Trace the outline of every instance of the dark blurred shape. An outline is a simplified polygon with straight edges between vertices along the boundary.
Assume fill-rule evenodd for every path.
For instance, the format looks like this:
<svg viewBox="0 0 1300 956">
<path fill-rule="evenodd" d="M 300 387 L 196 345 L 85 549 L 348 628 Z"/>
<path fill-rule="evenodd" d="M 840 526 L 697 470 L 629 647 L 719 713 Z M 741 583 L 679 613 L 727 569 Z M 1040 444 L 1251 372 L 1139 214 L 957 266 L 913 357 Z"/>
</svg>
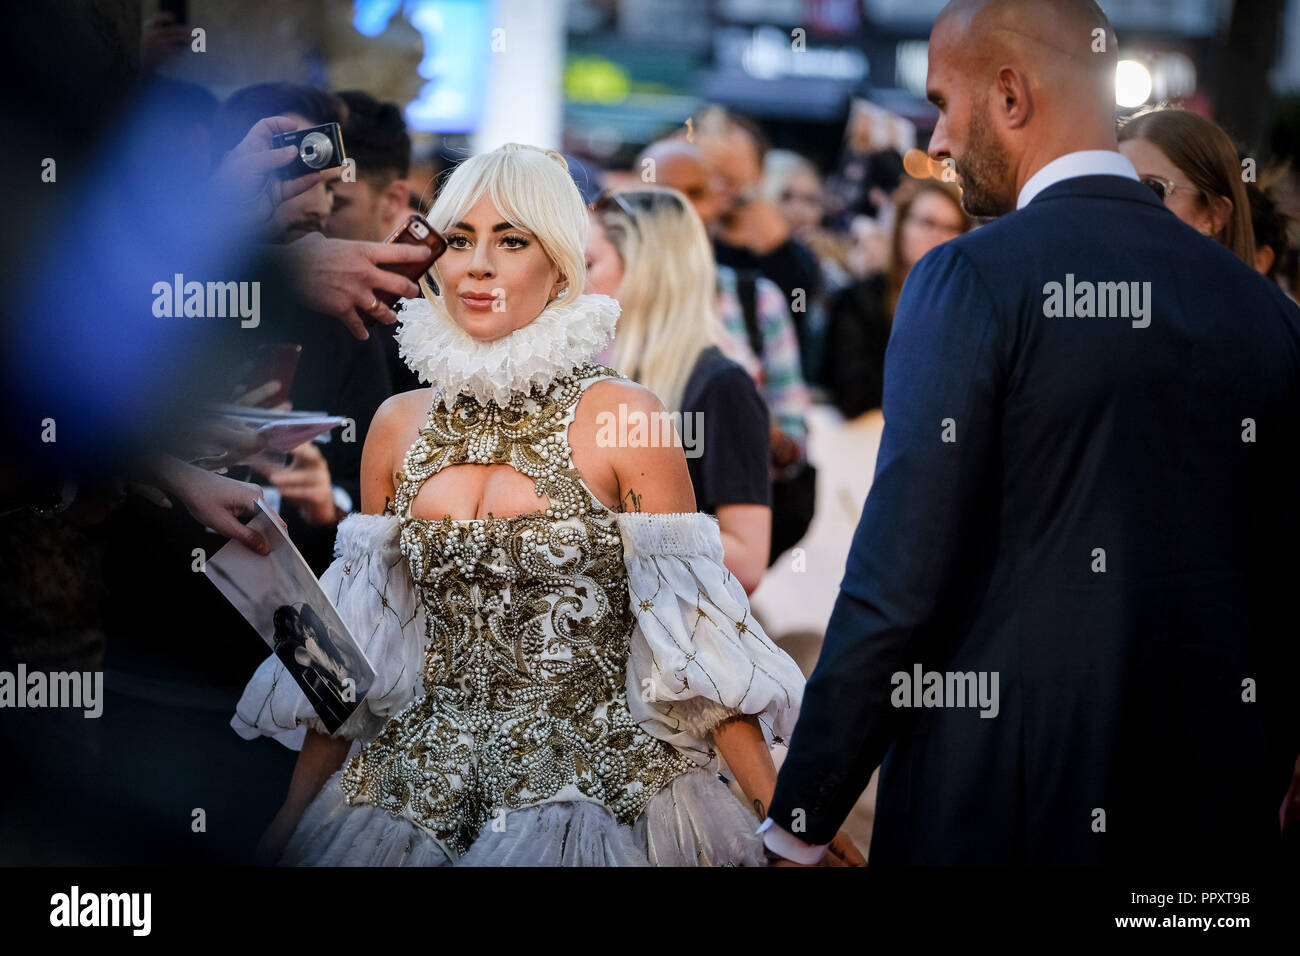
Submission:
<svg viewBox="0 0 1300 956">
<path fill-rule="evenodd" d="M 1297 254 L 1290 232 L 1292 220 L 1279 207 L 1267 190 L 1253 183 L 1248 183 L 1246 188 L 1251 210 L 1251 217 L 1256 247 L 1256 269 L 1277 282 L 1290 294 L 1295 295 L 1297 274 Z"/>
<path fill-rule="evenodd" d="M 356 161 L 358 177 L 406 178 L 410 170 L 411 141 L 401 109 L 397 104 L 378 101 L 365 91 L 351 90 L 336 94 L 346 107 L 346 120 L 343 125 L 344 137 L 349 156 Z"/>
<path fill-rule="evenodd" d="M 594 202 L 601 194 L 604 188 L 603 173 L 599 167 L 588 161 L 572 154 L 564 154 L 571 175 L 585 203 L 589 205 Z"/>
</svg>

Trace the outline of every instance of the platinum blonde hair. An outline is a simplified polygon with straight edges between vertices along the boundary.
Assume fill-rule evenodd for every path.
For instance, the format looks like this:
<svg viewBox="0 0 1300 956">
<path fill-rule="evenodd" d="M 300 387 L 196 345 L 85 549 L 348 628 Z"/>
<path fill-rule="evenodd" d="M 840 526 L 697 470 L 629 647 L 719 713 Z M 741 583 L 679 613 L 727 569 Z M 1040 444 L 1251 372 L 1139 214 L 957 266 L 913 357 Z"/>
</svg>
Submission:
<svg viewBox="0 0 1300 956">
<path fill-rule="evenodd" d="M 453 169 L 425 217 L 438 232 L 445 233 L 486 194 L 505 220 L 533 233 L 561 276 L 567 279 L 569 295 L 560 302 L 568 302 L 581 293 L 586 281 L 586 246 L 590 225 L 588 211 L 560 152 L 511 142 L 496 149 L 467 159 Z M 446 311 L 440 295 L 435 297 L 427 287 L 424 294 L 434 308 Z M 445 286 L 436 264 L 430 269 L 441 291 Z"/>
<path fill-rule="evenodd" d="M 622 309 L 609 362 L 625 375 L 653 390 L 669 411 L 680 411 L 685 385 L 701 352 L 719 340 L 720 324 L 716 310 L 716 270 L 712 250 L 704 226 L 687 198 L 676 190 L 664 187 L 649 187 L 612 194 L 598 205 L 596 216 L 626 266 L 616 297 Z"/>
</svg>

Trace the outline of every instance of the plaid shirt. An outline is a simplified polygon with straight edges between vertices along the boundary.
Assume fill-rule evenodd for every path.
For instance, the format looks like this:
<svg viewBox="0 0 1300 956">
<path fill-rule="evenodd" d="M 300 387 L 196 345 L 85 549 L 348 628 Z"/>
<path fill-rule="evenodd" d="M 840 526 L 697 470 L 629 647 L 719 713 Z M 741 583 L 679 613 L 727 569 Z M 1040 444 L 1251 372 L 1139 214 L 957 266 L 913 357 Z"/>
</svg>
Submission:
<svg viewBox="0 0 1300 956">
<path fill-rule="evenodd" d="M 723 331 L 719 347 L 727 357 L 741 365 L 754 379 L 779 428 L 806 449 L 806 417 L 810 409 L 810 397 L 802 376 L 798 343 L 786 296 L 775 283 L 763 278 L 758 279 L 756 285 L 756 308 L 763 345 L 763 356 L 755 356 L 747 333 L 742 306 L 737 293 L 737 276 L 734 269 L 719 264 L 717 307 Z"/>
</svg>

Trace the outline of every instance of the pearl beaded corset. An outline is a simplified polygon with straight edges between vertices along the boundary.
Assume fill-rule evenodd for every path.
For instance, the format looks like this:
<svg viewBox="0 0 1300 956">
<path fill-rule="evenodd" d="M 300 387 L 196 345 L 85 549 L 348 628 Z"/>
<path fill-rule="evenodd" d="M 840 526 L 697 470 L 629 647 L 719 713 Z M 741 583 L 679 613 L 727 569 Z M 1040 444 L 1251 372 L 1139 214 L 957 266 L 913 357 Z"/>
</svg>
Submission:
<svg viewBox="0 0 1300 956">
<path fill-rule="evenodd" d="M 590 492 L 573 465 L 566 432 L 585 389 L 613 371 L 590 363 L 555 381 L 549 390 L 516 397 L 505 407 L 461 395 L 449 411 L 435 399 L 426 425 L 406 455 L 393 507 L 401 525 L 400 544 L 426 617 L 428 643 L 424 658 L 424 697 L 397 715 L 344 766 L 343 789 L 350 803 L 375 804 L 429 829 L 454 855 L 465 851 L 484 824 L 504 811 L 551 800 L 590 799 L 607 805 L 621 822 L 630 824 L 660 787 L 695 765 L 675 748 L 640 729 L 626 703 L 626 670 L 633 624 L 621 538 L 612 513 Z M 409 513 L 422 482 L 445 467 L 464 463 L 506 463 L 533 479 L 538 494 L 550 497 L 550 508 L 512 517 L 421 519 Z"/>
</svg>

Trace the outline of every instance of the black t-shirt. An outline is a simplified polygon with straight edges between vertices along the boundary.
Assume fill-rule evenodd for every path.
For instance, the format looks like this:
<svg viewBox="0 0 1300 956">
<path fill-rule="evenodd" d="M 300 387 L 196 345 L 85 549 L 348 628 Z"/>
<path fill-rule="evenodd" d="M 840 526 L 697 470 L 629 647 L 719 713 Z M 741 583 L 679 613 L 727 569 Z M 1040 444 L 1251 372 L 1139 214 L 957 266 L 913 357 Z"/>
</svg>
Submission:
<svg viewBox="0 0 1300 956">
<path fill-rule="evenodd" d="M 874 276 L 857 282 L 838 293 L 828 305 L 827 345 L 823 373 L 823 379 L 834 404 L 846 418 L 853 418 L 869 410 L 882 407 L 884 362 L 893 321 L 886 305 L 886 284 L 883 276 Z"/>
<path fill-rule="evenodd" d="M 682 403 L 682 437 L 699 510 L 715 515 L 718 506 L 730 504 L 752 504 L 771 505 L 771 488 L 769 472 L 770 426 L 769 412 L 754 382 L 741 366 L 725 357 L 716 346 L 711 346 L 700 354 L 684 389 Z"/>
</svg>

